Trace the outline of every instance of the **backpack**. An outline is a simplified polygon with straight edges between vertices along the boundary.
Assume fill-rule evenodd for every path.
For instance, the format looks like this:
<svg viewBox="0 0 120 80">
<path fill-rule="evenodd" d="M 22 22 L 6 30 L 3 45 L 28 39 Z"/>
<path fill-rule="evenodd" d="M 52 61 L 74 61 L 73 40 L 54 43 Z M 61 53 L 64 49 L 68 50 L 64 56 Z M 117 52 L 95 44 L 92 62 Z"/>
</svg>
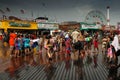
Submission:
<svg viewBox="0 0 120 80">
<path fill-rule="evenodd" d="M 83 45 L 82 42 L 78 41 L 73 44 L 74 49 L 80 50 L 83 49 Z"/>
</svg>

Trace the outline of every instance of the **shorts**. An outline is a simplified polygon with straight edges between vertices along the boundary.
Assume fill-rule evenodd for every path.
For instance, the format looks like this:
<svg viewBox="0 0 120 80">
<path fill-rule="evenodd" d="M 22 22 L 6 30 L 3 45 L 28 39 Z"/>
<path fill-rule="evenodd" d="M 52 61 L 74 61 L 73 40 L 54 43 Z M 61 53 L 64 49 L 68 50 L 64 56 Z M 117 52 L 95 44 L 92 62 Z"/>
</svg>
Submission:
<svg viewBox="0 0 120 80">
<path fill-rule="evenodd" d="M 102 48 L 105 48 L 105 45 L 102 45 Z"/>
<path fill-rule="evenodd" d="M 26 46 L 25 48 L 24 46 L 24 49 L 28 49 L 29 48 L 30 50 L 30 46 Z"/>
<path fill-rule="evenodd" d="M 70 50 L 66 50 L 66 53 L 69 54 L 70 54 Z"/>
<path fill-rule="evenodd" d="M 18 47 L 19 46 L 15 47 L 15 50 L 21 50 L 21 47 L 20 46 Z"/>
<path fill-rule="evenodd" d="M 96 45 L 94 45 L 94 48 L 98 48 L 98 46 Z"/>
<path fill-rule="evenodd" d="M 66 51 L 67 54 L 70 54 L 71 50 L 70 48 L 67 48 Z"/>
</svg>

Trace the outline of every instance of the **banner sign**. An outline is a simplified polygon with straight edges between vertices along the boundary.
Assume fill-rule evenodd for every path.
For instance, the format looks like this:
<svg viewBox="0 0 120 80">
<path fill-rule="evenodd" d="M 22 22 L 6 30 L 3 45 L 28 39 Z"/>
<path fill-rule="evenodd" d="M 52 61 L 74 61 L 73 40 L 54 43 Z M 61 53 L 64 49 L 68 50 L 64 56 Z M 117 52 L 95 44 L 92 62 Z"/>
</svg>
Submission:
<svg viewBox="0 0 120 80">
<path fill-rule="evenodd" d="M 30 27 L 32 25 L 30 23 L 20 22 L 9 22 L 9 25 L 12 27 Z"/>
<path fill-rule="evenodd" d="M 42 24 L 38 24 L 38 29 L 51 29 L 49 30 L 54 29 L 52 30 L 58 29 L 58 25 L 54 24 L 46 24 L 42 23 L 44 24 L 40 23 Z"/>
<path fill-rule="evenodd" d="M 101 27 L 102 26 L 98 24 L 94 25 L 90 24 L 92 25 L 85 24 L 81 24 L 81 29 L 100 29 Z"/>
</svg>

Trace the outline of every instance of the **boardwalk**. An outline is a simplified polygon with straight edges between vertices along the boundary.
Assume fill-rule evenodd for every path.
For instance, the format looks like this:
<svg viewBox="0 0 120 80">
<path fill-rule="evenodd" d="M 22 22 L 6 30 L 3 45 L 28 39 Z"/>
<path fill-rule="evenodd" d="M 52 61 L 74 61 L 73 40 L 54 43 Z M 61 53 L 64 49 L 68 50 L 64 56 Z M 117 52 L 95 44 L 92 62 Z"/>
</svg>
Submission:
<svg viewBox="0 0 120 80">
<path fill-rule="evenodd" d="M 67 61 L 66 59 L 64 59 L 56 62 L 52 65 L 56 68 L 49 68 L 51 69 L 46 68 L 46 65 L 44 64 L 27 65 L 27 61 L 23 61 L 23 59 L 19 58 L 12 59 L 12 62 L 8 61 L 4 63 L 1 63 L 0 66 L 0 80 L 107 80 L 108 73 L 108 69 L 106 67 L 102 62 L 102 54 L 99 54 L 98 57 L 98 65 L 95 69 L 93 61 L 92 63 L 88 65 L 84 64 L 84 66 L 82 68 L 82 75 L 78 69 L 79 67 L 75 65 L 74 64 L 73 60 L 71 60 Z M 31 61 L 28 57 L 28 61 L 30 61 L 31 63 L 32 59 Z M 118 73 L 120 73 L 120 69 L 119 68 Z M 119 58 L 119 64 L 120 62 L 120 56 Z M 41 62 L 40 61 L 39 58 L 37 61 Z M 22 63 L 22 65 L 19 65 L 20 64 Z M 34 57 L 30 58 L 33 59 L 33 58 Z M 19 66 L 17 66 L 18 64 Z"/>
<path fill-rule="evenodd" d="M 83 71 L 83 79 L 81 79 L 80 75 L 76 69 L 76 66 L 74 65 L 72 60 L 69 60 L 71 61 L 67 63 L 64 61 L 57 62 L 52 65 L 55 67 L 57 67 L 50 70 L 46 70 L 45 68 L 45 65 L 41 65 L 27 66 L 27 65 L 23 67 L 21 67 L 14 72 L 14 76 L 13 74 L 11 78 L 8 72 L 4 72 L 0 73 L 0 80 L 107 80 L 108 72 L 108 71 L 103 63 L 102 64 L 101 57 L 102 57 L 101 54 L 99 54 L 98 59 L 98 67 L 94 68 L 94 66 L 92 62 L 90 65 L 84 65 L 82 69 Z"/>
</svg>

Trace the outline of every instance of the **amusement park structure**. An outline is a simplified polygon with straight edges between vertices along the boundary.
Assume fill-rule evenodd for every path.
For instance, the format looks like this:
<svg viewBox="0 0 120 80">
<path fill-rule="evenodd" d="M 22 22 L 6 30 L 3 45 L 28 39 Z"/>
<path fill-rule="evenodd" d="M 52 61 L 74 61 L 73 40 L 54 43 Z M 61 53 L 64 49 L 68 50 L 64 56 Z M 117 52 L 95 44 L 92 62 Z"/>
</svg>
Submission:
<svg viewBox="0 0 120 80">
<path fill-rule="evenodd" d="M 93 10 L 89 12 L 85 18 L 85 22 L 91 24 L 97 24 L 106 25 L 107 24 L 107 20 L 104 14 L 100 11 L 96 10 Z"/>
<path fill-rule="evenodd" d="M 110 31 L 115 30 L 116 30 L 116 26 L 110 25 L 110 14 L 109 16 L 110 12 L 110 7 L 109 6 L 105 7 L 107 8 L 107 12 L 106 17 L 101 11 L 97 10 L 93 10 L 89 12 L 85 18 L 85 21 L 84 22 L 88 24 L 95 24 L 101 26 L 101 29 L 104 30 Z"/>
</svg>

